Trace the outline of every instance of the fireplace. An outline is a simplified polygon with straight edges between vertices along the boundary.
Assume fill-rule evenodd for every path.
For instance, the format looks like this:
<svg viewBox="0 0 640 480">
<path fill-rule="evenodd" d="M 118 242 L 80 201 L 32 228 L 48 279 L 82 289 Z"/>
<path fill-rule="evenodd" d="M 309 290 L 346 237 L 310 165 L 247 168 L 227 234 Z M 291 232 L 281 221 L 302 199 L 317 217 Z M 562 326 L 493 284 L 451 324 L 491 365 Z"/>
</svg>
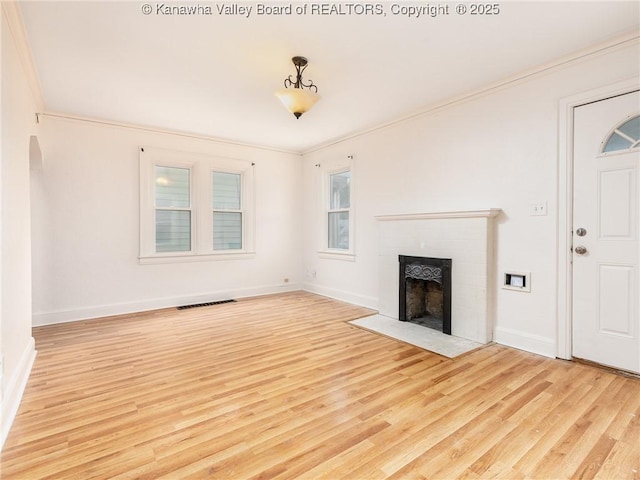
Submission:
<svg viewBox="0 0 640 480">
<path fill-rule="evenodd" d="M 446 334 L 451 334 L 451 259 L 420 257 L 399 255 L 399 320 L 414 323 L 438 330 Z"/>
<path fill-rule="evenodd" d="M 416 213 L 387 214 L 375 216 L 378 226 L 378 286 L 377 309 L 382 316 L 399 319 L 399 279 L 404 282 L 404 270 L 398 275 L 399 255 L 422 257 L 434 257 L 450 259 L 455 263 L 455 271 L 451 270 L 451 291 L 453 295 L 451 303 L 451 335 L 485 344 L 493 340 L 496 290 L 496 267 L 494 255 L 495 251 L 496 219 L 501 213 L 500 209 L 464 210 Z M 512 335 L 505 330 L 504 335 Z"/>
</svg>

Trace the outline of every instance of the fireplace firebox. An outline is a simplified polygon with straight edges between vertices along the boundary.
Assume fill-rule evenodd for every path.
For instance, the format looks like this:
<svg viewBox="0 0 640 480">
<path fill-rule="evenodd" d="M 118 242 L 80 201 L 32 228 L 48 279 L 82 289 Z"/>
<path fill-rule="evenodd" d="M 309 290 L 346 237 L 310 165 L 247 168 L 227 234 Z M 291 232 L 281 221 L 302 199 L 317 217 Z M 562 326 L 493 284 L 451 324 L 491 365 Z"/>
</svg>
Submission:
<svg viewBox="0 0 640 480">
<path fill-rule="evenodd" d="M 418 324 L 441 331 L 446 334 L 451 334 L 451 259 L 422 257 L 399 255 L 399 320 Z"/>
</svg>

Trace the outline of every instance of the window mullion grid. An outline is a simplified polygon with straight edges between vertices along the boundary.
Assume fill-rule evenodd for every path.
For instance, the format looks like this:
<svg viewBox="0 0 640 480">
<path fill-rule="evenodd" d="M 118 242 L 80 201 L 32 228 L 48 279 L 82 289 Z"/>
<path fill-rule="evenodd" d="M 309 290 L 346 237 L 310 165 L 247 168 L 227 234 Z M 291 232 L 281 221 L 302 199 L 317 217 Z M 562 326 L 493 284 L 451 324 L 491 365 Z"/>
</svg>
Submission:
<svg viewBox="0 0 640 480">
<path fill-rule="evenodd" d="M 618 129 L 615 129 L 614 132 L 616 134 L 630 142 L 630 143 L 635 144 L 638 142 L 638 139 L 634 139 L 634 138 L 626 134 Z"/>
<path fill-rule="evenodd" d="M 344 212 L 349 213 L 350 209 L 351 208 L 341 208 L 337 209 L 329 209 L 328 212 L 329 214 L 334 213 L 342 213 Z"/>
</svg>

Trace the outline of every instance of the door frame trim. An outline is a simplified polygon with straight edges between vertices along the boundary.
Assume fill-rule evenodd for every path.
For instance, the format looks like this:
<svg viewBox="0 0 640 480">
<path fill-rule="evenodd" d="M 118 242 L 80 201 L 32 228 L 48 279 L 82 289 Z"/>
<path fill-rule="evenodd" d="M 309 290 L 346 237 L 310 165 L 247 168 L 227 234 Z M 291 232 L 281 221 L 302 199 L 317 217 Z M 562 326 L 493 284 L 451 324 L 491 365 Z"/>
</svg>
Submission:
<svg viewBox="0 0 640 480">
<path fill-rule="evenodd" d="M 573 204 L 573 173 L 574 109 L 580 106 L 613 97 L 639 90 L 639 81 L 637 76 L 617 83 L 564 98 L 559 101 L 558 170 L 558 207 L 557 230 L 557 303 L 556 307 L 557 325 L 557 337 L 556 354 L 558 358 L 567 359 L 572 359 L 572 287 L 572 258 L 571 249 L 573 238 L 572 230 Z"/>
</svg>

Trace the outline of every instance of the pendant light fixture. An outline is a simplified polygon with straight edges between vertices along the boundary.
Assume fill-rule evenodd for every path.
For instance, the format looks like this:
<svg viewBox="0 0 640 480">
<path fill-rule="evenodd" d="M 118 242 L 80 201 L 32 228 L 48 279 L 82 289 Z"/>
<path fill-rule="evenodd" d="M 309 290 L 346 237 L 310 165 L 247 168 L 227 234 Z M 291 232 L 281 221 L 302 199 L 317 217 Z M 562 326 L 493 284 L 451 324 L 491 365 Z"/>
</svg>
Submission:
<svg viewBox="0 0 640 480">
<path fill-rule="evenodd" d="M 281 101 L 286 108 L 298 119 L 304 113 L 310 110 L 315 103 L 321 98 L 317 93 L 317 87 L 310 79 L 308 84 L 303 83 L 302 74 L 308 65 L 308 61 L 305 57 L 299 56 L 295 56 L 291 59 L 296 69 L 296 77 L 294 81 L 291 75 L 284 80 L 285 88 L 278 90 L 275 94 Z"/>
</svg>

